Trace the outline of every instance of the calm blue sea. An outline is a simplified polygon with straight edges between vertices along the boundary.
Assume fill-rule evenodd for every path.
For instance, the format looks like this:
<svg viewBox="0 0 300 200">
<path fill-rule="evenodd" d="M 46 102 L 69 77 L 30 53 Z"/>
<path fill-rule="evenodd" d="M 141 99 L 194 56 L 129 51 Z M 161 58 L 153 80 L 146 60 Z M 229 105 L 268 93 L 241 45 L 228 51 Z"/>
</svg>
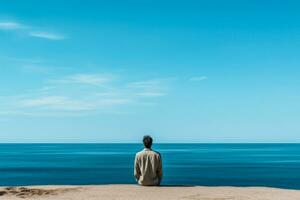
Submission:
<svg viewBox="0 0 300 200">
<path fill-rule="evenodd" d="M 157 144 L 153 147 L 161 153 L 163 158 L 164 172 L 164 177 L 163 184 L 170 185 L 197 185 L 220 186 L 268 186 L 286 188 L 300 189 L 300 144 Z M 0 144 L 0 186 L 31 185 L 53 185 L 62 184 L 66 185 L 89 184 L 130 184 L 135 183 L 133 176 L 133 166 L 135 153 L 143 148 L 140 144 Z"/>
</svg>

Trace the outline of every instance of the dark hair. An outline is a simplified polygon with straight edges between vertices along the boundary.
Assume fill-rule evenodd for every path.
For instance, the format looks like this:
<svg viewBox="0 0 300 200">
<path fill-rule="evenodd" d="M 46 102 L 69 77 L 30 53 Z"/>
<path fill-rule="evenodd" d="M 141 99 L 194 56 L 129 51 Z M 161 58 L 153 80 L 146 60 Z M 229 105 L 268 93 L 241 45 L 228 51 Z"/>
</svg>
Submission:
<svg viewBox="0 0 300 200">
<path fill-rule="evenodd" d="M 143 143 L 146 148 L 151 148 L 153 140 L 151 136 L 147 135 L 143 137 Z"/>
</svg>

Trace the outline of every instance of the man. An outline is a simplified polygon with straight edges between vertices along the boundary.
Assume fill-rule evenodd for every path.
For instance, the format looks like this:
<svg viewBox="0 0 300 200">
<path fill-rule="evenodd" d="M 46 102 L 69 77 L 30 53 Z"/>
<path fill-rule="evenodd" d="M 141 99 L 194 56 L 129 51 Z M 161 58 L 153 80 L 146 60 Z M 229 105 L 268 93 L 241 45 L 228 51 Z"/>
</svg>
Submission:
<svg viewBox="0 0 300 200">
<path fill-rule="evenodd" d="M 161 157 L 159 153 L 152 150 L 151 148 L 153 140 L 150 136 L 144 136 L 143 141 L 143 143 L 145 148 L 141 151 L 136 154 L 134 166 L 134 175 L 139 184 L 145 186 L 156 186 L 160 185 L 162 178 L 162 161 Z"/>
</svg>

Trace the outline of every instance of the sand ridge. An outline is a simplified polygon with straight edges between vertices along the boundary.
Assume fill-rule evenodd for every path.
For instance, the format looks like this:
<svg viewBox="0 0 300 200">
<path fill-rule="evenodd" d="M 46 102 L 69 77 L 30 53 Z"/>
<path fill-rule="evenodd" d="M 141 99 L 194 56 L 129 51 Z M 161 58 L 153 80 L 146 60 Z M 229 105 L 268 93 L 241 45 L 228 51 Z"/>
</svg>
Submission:
<svg viewBox="0 0 300 200">
<path fill-rule="evenodd" d="M 172 186 L 150 187 L 144 187 L 136 185 L 98 185 L 96 186 L 40 186 L 0 188 L 0 200 L 7 200 L 29 199 L 36 200 L 300 200 L 300 190 L 293 190 L 259 187 L 214 187 L 192 186 Z"/>
<path fill-rule="evenodd" d="M 80 188 L 73 188 L 75 187 L 69 188 L 51 188 L 41 186 L 39 187 L 9 187 L 1 188 L 0 191 L 0 199 L 2 195 L 3 196 L 10 197 L 15 197 L 24 199 L 28 199 L 38 197 L 45 197 L 53 195 L 54 196 L 58 196 L 62 194 L 63 193 L 77 190 Z"/>
</svg>

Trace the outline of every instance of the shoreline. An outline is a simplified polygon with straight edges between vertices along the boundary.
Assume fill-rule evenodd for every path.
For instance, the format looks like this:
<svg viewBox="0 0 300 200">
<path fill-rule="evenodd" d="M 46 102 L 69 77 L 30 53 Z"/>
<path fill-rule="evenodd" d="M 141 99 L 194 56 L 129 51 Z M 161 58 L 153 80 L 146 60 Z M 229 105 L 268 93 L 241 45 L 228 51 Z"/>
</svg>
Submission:
<svg viewBox="0 0 300 200">
<path fill-rule="evenodd" d="M 118 185 L 113 184 L 111 185 L 82 185 L 44 186 L 2 187 L 0 187 L 0 196 L 1 200 L 29 199 L 42 200 L 55 200 L 59 199 L 64 200 L 81 200 L 79 199 L 92 200 L 100 199 L 103 200 L 113 200 L 117 199 L 128 200 L 170 200 L 168 199 L 177 200 L 185 199 L 198 200 L 256 200 L 260 199 L 267 200 L 300 200 L 300 190 L 290 189 L 285 189 L 266 187 L 243 187 L 221 186 L 171 186 L 149 187 L 145 187 L 137 185 L 118 184 Z"/>
</svg>

